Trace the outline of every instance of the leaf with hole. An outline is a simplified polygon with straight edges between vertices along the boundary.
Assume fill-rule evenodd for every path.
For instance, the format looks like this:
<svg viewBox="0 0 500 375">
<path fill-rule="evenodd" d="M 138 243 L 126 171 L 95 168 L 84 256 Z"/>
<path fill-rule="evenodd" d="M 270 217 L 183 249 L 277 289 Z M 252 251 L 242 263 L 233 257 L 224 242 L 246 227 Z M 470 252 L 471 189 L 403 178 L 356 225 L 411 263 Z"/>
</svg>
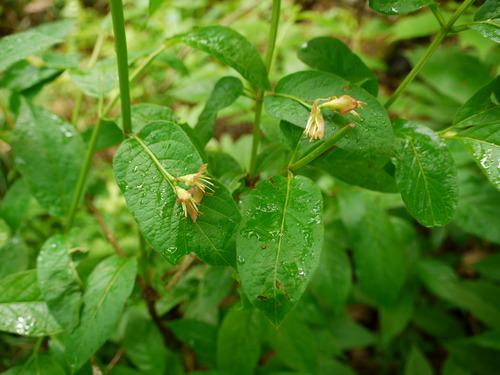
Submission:
<svg viewBox="0 0 500 375">
<path fill-rule="evenodd" d="M 237 240 L 238 250 L 238 269 L 243 289 L 252 304 L 263 312 L 274 324 L 279 325 L 287 313 L 294 308 L 307 286 L 318 263 L 323 239 L 322 210 L 322 196 L 317 186 L 310 180 L 301 176 L 294 177 L 290 174 L 287 179 L 278 175 L 271 180 L 262 181 L 243 201 L 242 211 L 244 215 Z"/>
</svg>

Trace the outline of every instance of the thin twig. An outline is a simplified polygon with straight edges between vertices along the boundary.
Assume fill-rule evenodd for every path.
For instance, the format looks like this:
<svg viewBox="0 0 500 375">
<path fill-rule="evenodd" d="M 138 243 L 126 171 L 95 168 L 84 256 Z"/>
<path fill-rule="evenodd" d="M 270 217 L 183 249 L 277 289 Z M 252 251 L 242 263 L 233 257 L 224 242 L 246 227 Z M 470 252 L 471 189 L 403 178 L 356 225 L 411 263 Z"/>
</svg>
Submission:
<svg viewBox="0 0 500 375">
<path fill-rule="evenodd" d="M 113 234 L 110 230 L 100 213 L 95 206 L 91 197 L 87 195 L 86 198 L 88 207 L 90 211 L 96 219 L 102 231 L 107 239 L 113 247 L 115 251 L 118 255 L 122 257 L 127 258 L 127 254 L 122 250 Z"/>
<path fill-rule="evenodd" d="M 125 350 L 124 348 L 120 348 L 112 359 L 106 367 L 104 371 L 104 375 L 107 375 L 119 361 L 125 352 Z"/>
<path fill-rule="evenodd" d="M 175 288 L 175 287 L 185 274 L 190 267 L 195 263 L 197 259 L 195 254 L 190 252 L 174 270 L 172 278 L 167 285 L 167 289 L 171 291 Z"/>
</svg>

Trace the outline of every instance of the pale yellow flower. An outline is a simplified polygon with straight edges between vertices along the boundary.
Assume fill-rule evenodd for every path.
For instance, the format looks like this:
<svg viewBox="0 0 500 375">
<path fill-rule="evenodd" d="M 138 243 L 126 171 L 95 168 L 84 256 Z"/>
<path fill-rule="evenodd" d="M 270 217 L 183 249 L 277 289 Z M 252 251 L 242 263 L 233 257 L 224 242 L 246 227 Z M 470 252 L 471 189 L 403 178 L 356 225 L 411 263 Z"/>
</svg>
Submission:
<svg viewBox="0 0 500 375">
<path fill-rule="evenodd" d="M 207 188 L 210 192 L 214 192 L 213 188 L 214 184 L 210 182 L 211 178 L 203 174 L 207 171 L 208 164 L 204 164 L 197 170 L 199 172 L 179 177 L 176 179 L 182 182 L 187 186 L 192 186 L 198 189 L 203 193 L 205 193 Z"/>
<path fill-rule="evenodd" d="M 192 189 L 186 190 L 176 185 L 174 186 L 176 194 L 178 198 L 176 202 L 181 204 L 183 211 L 185 217 L 190 216 L 192 220 L 196 223 L 199 212 L 198 208 L 199 202 L 195 199 L 194 188 Z"/>
<path fill-rule="evenodd" d="M 320 108 L 318 104 L 321 99 L 317 99 L 313 104 L 307 123 L 306 128 L 304 132 L 306 138 L 310 136 L 310 142 L 312 142 L 316 139 L 322 139 L 324 136 L 324 121 Z"/>
</svg>

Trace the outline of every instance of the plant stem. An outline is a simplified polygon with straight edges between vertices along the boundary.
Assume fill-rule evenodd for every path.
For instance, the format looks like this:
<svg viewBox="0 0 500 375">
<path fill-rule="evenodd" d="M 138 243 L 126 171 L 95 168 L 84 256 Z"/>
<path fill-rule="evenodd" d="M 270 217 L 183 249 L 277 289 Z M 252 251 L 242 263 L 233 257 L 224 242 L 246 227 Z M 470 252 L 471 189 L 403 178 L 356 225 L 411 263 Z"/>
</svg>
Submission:
<svg viewBox="0 0 500 375">
<path fill-rule="evenodd" d="M 129 82 L 128 61 L 126 39 L 122 0 L 110 0 L 114 33 L 115 35 L 115 45 L 119 78 L 121 105 L 121 111 L 124 135 L 132 132 L 131 123 L 131 116 L 130 95 Z"/>
<path fill-rule="evenodd" d="M 474 1 L 475 0 L 465 0 L 450 18 L 447 23 L 443 26 L 427 49 L 424 54 L 410 72 L 385 104 L 385 108 L 388 109 L 398 98 L 403 90 L 412 82 L 440 44 L 449 32 L 457 20 Z"/>
<path fill-rule="evenodd" d="M 87 175 L 91 165 L 92 157 L 95 151 L 97 141 L 102 125 L 102 120 L 100 120 L 94 128 L 92 134 L 86 153 L 84 161 L 77 183 L 77 185 L 70 209 L 67 217 L 66 228 L 66 234 L 73 224 L 75 213 L 81 198 Z M 135 81 L 139 76 L 150 64 L 155 58 L 169 46 L 169 43 L 167 43 L 149 55 L 145 61 L 134 71 L 130 78 L 131 82 Z M 112 99 L 102 114 L 102 118 L 106 117 L 112 109 L 119 97 L 117 93 Z"/>
<path fill-rule="evenodd" d="M 287 171 L 293 171 L 298 170 L 311 162 L 321 155 L 337 143 L 341 139 L 352 131 L 355 125 L 353 124 L 348 124 L 342 128 L 336 133 L 329 138 L 323 143 L 308 154 L 296 162 L 288 166 Z"/>
<path fill-rule="evenodd" d="M 307 103 L 304 101 L 298 98 L 291 95 L 286 94 L 282 93 L 273 93 L 272 95 L 280 97 L 283 97 L 291 99 L 296 101 L 309 109 L 312 109 L 312 105 Z M 325 100 L 327 100 L 326 98 Z"/>
<path fill-rule="evenodd" d="M 255 107 L 255 113 L 253 131 L 253 137 L 251 155 L 249 170 L 249 176 L 254 178 L 255 174 L 257 156 L 260 138 L 260 129 L 262 110 L 264 90 L 258 88 Z M 269 43 L 267 47 L 264 63 L 267 71 L 268 77 L 272 66 L 278 26 L 279 22 L 281 6 L 281 0 L 273 0 L 271 23 L 269 38 Z"/>
</svg>

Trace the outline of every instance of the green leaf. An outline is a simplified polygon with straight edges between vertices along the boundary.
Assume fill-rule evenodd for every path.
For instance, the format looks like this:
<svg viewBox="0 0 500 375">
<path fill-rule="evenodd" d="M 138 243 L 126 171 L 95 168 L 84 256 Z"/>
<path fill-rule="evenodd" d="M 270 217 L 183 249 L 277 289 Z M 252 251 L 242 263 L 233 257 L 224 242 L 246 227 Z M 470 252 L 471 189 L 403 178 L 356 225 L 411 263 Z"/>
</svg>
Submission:
<svg viewBox="0 0 500 375">
<path fill-rule="evenodd" d="M 461 141 L 465 148 L 484 172 L 492 184 L 500 191 L 500 170 L 499 166 L 500 154 L 500 120 L 497 124 L 476 126 L 465 130 L 457 134 L 458 139 Z"/>
<path fill-rule="evenodd" d="M 7 371 L 2 373 L 2 375 L 65 375 L 66 373 L 57 361 L 45 354 L 37 353 L 37 355 L 29 358 L 26 361 L 23 365 L 19 365 L 11 368 Z"/>
<path fill-rule="evenodd" d="M 46 303 L 42 300 L 40 291 L 38 287 L 36 271 L 32 270 L 23 272 L 10 275 L 0 281 L 0 288 L 1 292 L 0 297 L 0 330 L 25 336 L 31 336 L 36 337 L 56 334 L 62 331 L 61 329 L 51 314 Z"/>
<path fill-rule="evenodd" d="M 0 280 L 9 275 L 15 273 L 23 271 L 27 269 L 29 264 L 29 250 L 25 243 L 20 238 L 16 237 L 11 237 L 8 241 L 4 246 L 0 248 Z"/>
<path fill-rule="evenodd" d="M 461 170 L 459 174 L 460 186 L 460 198 L 456 214 L 453 221 L 461 228 L 468 233 L 493 243 L 500 244 L 500 215 L 497 214 L 500 212 L 500 192 L 487 183 L 476 174 L 470 171 Z"/>
<path fill-rule="evenodd" d="M 305 322 L 300 318 L 298 314 L 292 314 L 277 331 L 274 327 L 269 327 L 266 333 L 266 337 L 270 342 L 280 360 L 289 367 L 303 374 L 314 374 L 318 373 L 318 347 L 316 338 L 311 330 Z"/>
<path fill-rule="evenodd" d="M 298 53 L 299 59 L 309 66 L 318 70 L 335 74 L 351 82 L 352 85 L 356 85 L 361 87 L 368 91 L 372 95 L 376 96 L 378 91 L 378 83 L 376 75 L 364 64 L 362 60 L 347 47 L 343 42 L 338 39 L 327 37 L 319 37 L 311 40 L 302 45 L 301 49 Z"/>
<path fill-rule="evenodd" d="M 500 116 L 500 106 L 494 103 L 491 98 L 493 93 L 500 93 L 500 78 L 499 76 L 485 86 L 481 88 L 469 99 L 458 110 L 453 121 L 454 127 L 467 127 L 479 125 L 489 125 L 498 124 L 498 119 Z"/>
<path fill-rule="evenodd" d="M 46 67 L 39 68 L 32 65 L 25 61 L 20 61 L 11 66 L 0 81 L 0 87 L 5 87 L 15 92 L 19 93 L 34 87 L 38 85 L 42 85 L 51 81 L 61 74 L 63 70 Z"/>
<path fill-rule="evenodd" d="M 74 331 L 63 336 L 62 340 L 66 349 L 66 358 L 72 369 L 77 371 L 89 358 L 109 337 L 113 332 L 120 317 L 125 303 L 131 292 L 135 282 L 137 263 L 136 257 L 126 259 L 116 256 L 111 256 L 99 263 L 89 276 L 83 296 L 83 307 L 80 324 Z"/>
<path fill-rule="evenodd" d="M 464 339 L 452 342 L 445 345 L 446 349 L 450 352 L 451 358 L 462 367 L 470 371 L 476 375 L 491 375 L 496 373 L 500 367 L 500 360 L 499 351 L 479 346 L 473 339 Z"/>
<path fill-rule="evenodd" d="M 193 31 L 180 35 L 174 36 L 172 40 L 184 43 L 192 47 L 210 54 L 237 71 L 252 84 L 264 90 L 271 90 L 271 86 L 267 76 L 267 71 L 257 50 L 247 39 L 235 31 L 227 27 L 221 26 L 196 27 Z"/>
<path fill-rule="evenodd" d="M 100 121 L 102 122 L 100 132 L 99 132 L 95 147 L 95 151 L 102 150 L 114 146 L 119 145 L 123 140 L 123 133 L 121 129 L 117 125 L 114 121 L 109 121 L 101 119 Z M 94 129 L 93 127 L 87 129 L 83 134 L 82 132 L 82 137 L 87 145 L 89 144 L 93 133 Z"/>
<path fill-rule="evenodd" d="M 468 54 L 457 48 L 444 48 L 436 51 L 423 67 L 419 75 L 424 81 L 439 93 L 441 93 L 453 99 L 458 103 L 466 102 L 477 90 L 491 82 L 492 78 L 489 67 L 472 54 Z M 416 53 L 410 56 L 413 63 L 421 56 Z"/>
<path fill-rule="evenodd" d="M 224 108 L 232 104 L 243 92 L 243 86 L 240 80 L 234 77 L 223 77 L 216 83 L 211 95 L 198 119 L 198 121 L 194 129 L 201 144 L 205 146 L 212 137 L 214 132 L 216 118 L 219 111 Z"/>
<path fill-rule="evenodd" d="M 441 375 L 471 375 L 471 373 L 460 366 L 450 357 L 448 357 L 444 363 L 442 370 Z"/>
<path fill-rule="evenodd" d="M 345 250 L 331 246 L 330 242 L 327 239 L 324 243 L 330 245 L 322 251 L 318 268 L 313 277 L 310 288 L 320 302 L 326 302 L 335 313 L 340 313 L 344 307 L 350 293 L 352 285 L 352 272 L 350 262 Z"/>
<path fill-rule="evenodd" d="M 461 281 L 451 268 L 447 265 L 437 260 L 427 259 L 423 259 L 418 262 L 417 271 L 417 275 L 426 287 L 434 294 L 448 302 L 460 308 L 471 312 L 480 320 L 489 326 L 496 328 L 500 327 L 500 304 L 496 296 L 500 292 L 499 288 L 481 281 L 467 282 Z"/>
<path fill-rule="evenodd" d="M 164 374 L 166 369 L 166 364 L 167 351 L 161 333 L 156 325 L 150 320 L 136 314 L 132 314 L 129 318 L 125 334 L 123 341 L 123 345 L 127 356 L 136 368 L 140 370 L 141 374 Z"/>
<path fill-rule="evenodd" d="M 391 306 L 396 302 L 405 282 L 406 276 L 406 255 L 392 224 L 387 214 L 373 202 L 367 199 L 364 206 L 364 214 L 352 229 L 352 246 L 354 254 L 355 270 L 359 284 L 364 291 L 380 306 Z"/>
<path fill-rule="evenodd" d="M 98 66 L 87 70 L 73 69 L 70 73 L 70 79 L 83 93 L 94 98 L 106 97 L 118 84 L 118 74 L 116 64 L 112 64 L 108 65 Z"/>
<path fill-rule="evenodd" d="M 417 10 L 423 7 L 435 2 L 432 0 L 370 0 L 369 3 L 370 8 L 380 13 L 387 15 L 401 15 L 409 13 Z"/>
<path fill-rule="evenodd" d="M 500 43 L 500 8 L 496 0 L 487 0 L 476 12 L 474 16 L 474 20 L 477 21 L 468 25 L 470 27 L 480 32 L 484 36 L 492 40 L 497 43 Z"/>
<path fill-rule="evenodd" d="M 190 218 L 183 219 L 181 204 L 176 202 L 177 197 L 165 172 L 177 177 L 197 172 L 204 162 L 186 134 L 178 124 L 167 122 L 153 122 L 141 130 L 137 139 L 128 139 L 120 147 L 115 157 L 114 164 L 115 177 L 127 201 L 128 206 L 146 240 L 168 261 L 175 264 L 180 257 L 192 251 L 196 253 L 201 260 L 212 265 L 235 265 L 235 230 L 239 223 L 240 214 L 232 197 L 225 187 L 214 181 L 216 186 L 214 195 L 205 195 L 199 207 L 200 215 L 195 223 Z"/>
<path fill-rule="evenodd" d="M 406 360 L 405 366 L 404 375 L 433 375 L 434 372 L 429 362 L 417 346 L 413 345 L 409 354 Z"/>
<path fill-rule="evenodd" d="M 430 227 L 445 225 L 453 219 L 458 201 L 458 190 L 457 171 L 451 154 L 447 147 L 431 129 L 417 123 L 405 121 L 397 121 L 395 125 L 395 131 L 401 142 L 398 154 L 392 159 L 396 169 L 395 177 L 398 188 L 410 214 L 423 225 Z"/>
<path fill-rule="evenodd" d="M 37 259 L 37 269 L 38 281 L 42 295 L 54 317 L 63 328 L 68 331 L 73 330 L 78 323 L 81 304 L 81 292 L 77 272 L 69 254 L 69 245 L 66 239 L 61 235 L 55 235 L 46 241 L 42 247 Z"/>
<path fill-rule="evenodd" d="M 169 322 L 168 325 L 175 336 L 198 354 L 202 360 L 214 367 L 215 367 L 217 358 L 216 353 L 217 327 L 211 324 L 200 321 L 189 319 L 180 319 Z"/>
<path fill-rule="evenodd" d="M 227 296 L 234 284 L 234 279 L 231 277 L 234 270 L 230 267 L 209 267 L 206 271 L 199 285 L 197 296 L 191 298 L 184 314 L 184 318 L 199 320 L 211 324 L 215 326 L 219 324 L 220 320 L 219 316 L 220 312 L 219 306 Z"/>
<path fill-rule="evenodd" d="M 323 169 L 332 175 L 347 183 L 372 190 L 393 193 L 398 191 L 395 182 L 394 177 L 389 174 L 385 167 L 389 160 L 389 157 L 368 156 L 336 148 L 325 154 L 314 161 L 312 165 Z"/>
<path fill-rule="evenodd" d="M 218 369 L 225 371 L 229 374 L 235 374 L 250 375 L 254 374 L 260 355 L 260 341 L 261 337 L 259 316 L 257 310 L 240 310 L 232 309 L 224 318 L 220 327 L 217 339 L 217 357 Z"/>
<path fill-rule="evenodd" d="M 158 121 L 165 121 L 179 123 L 179 119 L 173 112 L 170 108 L 154 104 L 146 103 L 143 103 L 132 106 L 131 110 L 132 122 L 132 128 L 135 133 L 139 133 L 142 128 L 151 122 Z M 120 118 L 120 127 L 123 128 Z"/>
<path fill-rule="evenodd" d="M 329 73 L 314 71 L 304 71 L 287 76 L 280 80 L 275 88 L 275 93 L 289 95 L 310 103 L 319 98 L 327 98 L 333 96 L 349 95 L 359 101 L 367 103 L 363 108 L 356 110 L 364 120 L 360 122 L 353 114 L 342 114 L 325 109 L 321 111 L 325 121 L 325 139 L 333 135 L 342 127 L 352 122 L 356 125 L 353 131 L 337 143 L 340 148 L 350 151 L 360 151 L 364 153 L 387 155 L 391 152 L 393 140 L 392 128 L 386 112 L 382 105 L 366 91 L 356 86 L 351 87 L 349 82 L 339 77 Z M 310 109 L 295 100 L 285 97 L 270 95 L 265 98 L 264 102 L 267 113 L 272 117 L 281 119 L 305 129 L 309 117 Z M 324 141 L 317 141 L 315 145 L 320 145 Z"/>
<path fill-rule="evenodd" d="M 401 294 L 397 302 L 394 306 L 384 307 L 379 310 L 379 314 L 381 327 L 381 339 L 384 345 L 386 346 L 398 335 L 405 329 L 410 322 L 414 312 L 415 296 L 412 290 L 407 290 L 406 292 Z"/>
<path fill-rule="evenodd" d="M 84 155 L 84 144 L 80 135 L 73 126 L 48 111 L 23 101 L 18 119 L 13 133 L 12 146 L 16 163 L 32 193 L 39 202 L 50 214 L 60 217 L 65 215 L 70 207 Z"/>
<path fill-rule="evenodd" d="M 46 35 L 36 28 L 27 31 L 7 36 L 0 39 L 0 49 L 2 52 L 0 59 L 0 72 L 4 71 L 11 65 L 32 55 L 34 55 L 62 41 L 62 40 L 55 36 Z"/>
<path fill-rule="evenodd" d="M 474 263 L 474 268 L 478 270 L 481 276 L 500 282 L 500 252 L 489 256 L 475 264 Z"/>
<path fill-rule="evenodd" d="M 251 303 L 263 312 L 275 325 L 279 325 L 287 313 L 294 308 L 307 286 L 318 263 L 323 240 L 322 209 L 322 196 L 316 184 L 304 177 L 289 174 L 288 178 L 278 176 L 269 181 L 262 181 L 243 201 L 242 211 L 244 215 L 237 240 L 238 256 L 238 270 L 243 288 Z"/>
<path fill-rule="evenodd" d="M 10 227 L 14 233 L 19 227 L 28 209 L 31 199 L 31 194 L 27 185 L 24 181 L 24 179 L 17 179 L 10 187 L 2 201 L 1 208 L 1 216 Z"/>
</svg>

